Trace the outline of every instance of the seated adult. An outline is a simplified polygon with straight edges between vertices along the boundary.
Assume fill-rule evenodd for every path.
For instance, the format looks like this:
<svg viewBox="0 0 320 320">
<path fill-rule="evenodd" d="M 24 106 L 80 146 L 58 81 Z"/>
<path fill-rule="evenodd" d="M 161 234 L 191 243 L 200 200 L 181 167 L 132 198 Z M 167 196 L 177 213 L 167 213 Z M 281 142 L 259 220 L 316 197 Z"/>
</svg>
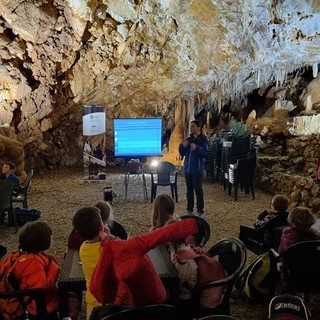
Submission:
<svg viewBox="0 0 320 320">
<path fill-rule="evenodd" d="M 5 177 L 4 179 L 7 180 L 12 180 L 17 182 L 18 183 L 19 183 L 19 179 L 18 178 L 15 174 L 16 165 L 12 162 L 6 162 L 3 164 L 2 173 L 3 173 Z"/>
</svg>

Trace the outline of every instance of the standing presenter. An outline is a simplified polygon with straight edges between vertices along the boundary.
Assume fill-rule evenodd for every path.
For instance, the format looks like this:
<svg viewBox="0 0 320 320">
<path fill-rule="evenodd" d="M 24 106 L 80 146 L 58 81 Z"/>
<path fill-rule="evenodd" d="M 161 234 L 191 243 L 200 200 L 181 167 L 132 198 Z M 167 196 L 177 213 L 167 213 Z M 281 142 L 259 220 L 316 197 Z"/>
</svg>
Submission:
<svg viewBox="0 0 320 320">
<path fill-rule="evenodd" d="M 204 213 L 204 201 L 202 184 L 203 180 L 204 162 L 207 156 L 208 152 L 208 141 L 206 136 L 202 131 L 200 122 L 196 120 L 192 120 L 190 124 L 190 136 L 183 142 L 179 146 L 179 152 L 181 156 L 184 156 L 184 172 L 187 190 L 187 214 L 193 214 L 194 204 L 194 193 L 196 194 L 197 202 L 197 215 L 201 217 Z"/>
</svg>

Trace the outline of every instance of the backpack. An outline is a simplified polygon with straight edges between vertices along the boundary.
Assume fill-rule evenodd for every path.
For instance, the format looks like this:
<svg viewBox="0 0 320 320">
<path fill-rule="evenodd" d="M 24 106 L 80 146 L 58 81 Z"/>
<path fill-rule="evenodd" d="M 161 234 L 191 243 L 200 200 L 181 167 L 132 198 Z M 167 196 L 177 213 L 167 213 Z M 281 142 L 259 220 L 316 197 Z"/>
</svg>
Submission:
<svg viewBox="0 0 320 320">
<path fill-rule="evenodd" d="M 18 208 L 14 208 L 14 210 L 17 216 L 18 225 L 21 226 L 28 222 L 33 221 L 35 221 L 39 219 L 41 214 L 41 211 L 37 209 L 31 209 L 16 207 Z"/>
<path fill-rule="evenodd" d="M 180 252 L 177 255 L 178 260 L 185 260 L 194 259 L 197 264 L 198 268 L 198 284 L 201 284 L 214 281 L 220 280 L 225 278 L 228 276 L 227 272 L 221 264 L 215 259 L 208 254 L 203 248 L 198 246 L 194 246 L 189 250 L 184 250 Z M 218 287 L 211 287 L 204 290 L 200 298 L 200 303 L 201 307 L 206 308 L 213 308 L 219 305 L 224 295 L 225 290 L 225 286 Z"/>
<path fill-rule="evenodd" d="M 236 298 L 244 298 L 250 302 L 259 303 L 263 303 L 267 302 L 271 291 L 275 285 L 276 277 L 275 273 L 271 269 L 270 257 L 269 252 L 265 252 L 254 259 L 241 273 L 235 283 L 235 289 L 232 295 Z"/>
<path fill-rule="evenodd" d="M 19 253 L 11 253 L 6 256 L 0 261 L 0 292 L 10 292 L 17 291 L 19 288 L 17 281 L 13 278 L 13 271 L 15 267 L 19 262 Z M 12 298 L 0 299 L 0 315 L 6 320 L 14 319 L 23 316 L 25 313 L 24 308 L 25 302 L 16 297 L 10 297 Z"/>
</svg>

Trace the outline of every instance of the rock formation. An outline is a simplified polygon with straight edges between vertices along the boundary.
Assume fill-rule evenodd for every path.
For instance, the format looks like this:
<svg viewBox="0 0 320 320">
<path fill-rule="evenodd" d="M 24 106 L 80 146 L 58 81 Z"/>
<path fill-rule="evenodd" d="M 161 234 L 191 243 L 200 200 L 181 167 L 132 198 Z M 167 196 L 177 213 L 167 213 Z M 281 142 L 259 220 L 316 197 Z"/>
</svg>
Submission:
<svg viewBox="0 0 320 320">
<path fill-rule="evenodd" d="M 189 0 L 185 1 L 169 0 L 64 0 L 2 0 L 0 4 L 0 123 L 9 123 L 14 130 L 19 141 L 25 146 L 26 166 L 44 168 L 81 163 L 82 133 L 82 104 L 101 104 L 107 106 L 107 145 L 112 151 L 112 117 L 151 117 L 161 115 L 174 117 L 177 101 L 182 98 L 184 107 L 189 106 L 197 112 L 203 108 L 211 112 L 219 111 L 229 99 L 235 108 L 242 108 L 241 100 L 255 88 L 274 86 L 275 92 L 285 85 L 289 75 L 309 67 L 313 69 L 313 76 L 317 76 L 320 57 L 319 45 L 320 25 L 320 6 L 318 1 L 286 0 L 282 1 L 208 0 Z M 302 106 L 306 99 L 315 107 L 316 88 L 300 101 Z M 186 130 L 189 119 L 186 117 L 184 125 Z M 299 79 L 295 78 L 296 85 L 300 84 Z"/>
</svg>

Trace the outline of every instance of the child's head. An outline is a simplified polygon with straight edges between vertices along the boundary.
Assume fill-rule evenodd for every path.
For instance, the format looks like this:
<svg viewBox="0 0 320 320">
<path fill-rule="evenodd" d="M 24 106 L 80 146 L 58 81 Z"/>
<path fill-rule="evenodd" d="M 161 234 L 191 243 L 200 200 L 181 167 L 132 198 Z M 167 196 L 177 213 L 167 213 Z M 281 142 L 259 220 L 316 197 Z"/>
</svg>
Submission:
<svg viewBox="0 0 320 320">
<path fill-rule="evenodd" d="M 73 226 L 80 235 L 87 240 L 94 239 L 104 228 L 102 220 L 100 214 L 100 210 L 96 207 L 83 207 L 78 210 L 73 217 L 72 222 Z"/>
<path fill-rule="evenodd" d="M 2 169 L 2 173 L 6 175 L 7 176 L 15 171 L 16 167 L 14 163 L 12 162 L 5 162 L 3 165 Z"/>
<path fill-rule="evenodd" d="M 100 210 L 101 219 L 105 225 L 108 221 L 109 220 L 113 219 L 113 210 L 110 204 L 107 202 L 101 200 L 97 202 L 94 205 L 92 205 Z"/>
<path fill-rule="evenodd" d="M 315 218 L 312 213 L 310 209 L 305 207 L 299 206 L 294 208 L 290 211 L 290 212 L 288 216 L 288 224 L 292 227 L 301 230 L 306 230 L 310 228 L 315 222 Z"/>
<path fill-rule="evenodd" d="M 280 212 L 284 212 L 288 209 L 289 203 L 289 198 L 284 195 L 278 194 L 280 195 L 276 195 L 272 198 L 271 207 L 275 210 L 273 211 Z"/>
<path fill-rule="evenodd" d="M 156 229 L 161 227 L 164 226 L 167 221 L 171 218 L 173 214 L 175 209 L 175 205 L 173 200 L 169 195 L 165 194 L 161 194 L 156 197 L 153 207 L 152 224 L 152 229 Z"/>
<path fill-rule="evenodd" d="M 19 234 L 19 249 L 23 252 L 32 253 L 36 253 L 50 249 L 51 242 L 52 230 L 50 226 L 44 221 L 35 221 L 27 223 L 20 229 Z"/>
</svg>

